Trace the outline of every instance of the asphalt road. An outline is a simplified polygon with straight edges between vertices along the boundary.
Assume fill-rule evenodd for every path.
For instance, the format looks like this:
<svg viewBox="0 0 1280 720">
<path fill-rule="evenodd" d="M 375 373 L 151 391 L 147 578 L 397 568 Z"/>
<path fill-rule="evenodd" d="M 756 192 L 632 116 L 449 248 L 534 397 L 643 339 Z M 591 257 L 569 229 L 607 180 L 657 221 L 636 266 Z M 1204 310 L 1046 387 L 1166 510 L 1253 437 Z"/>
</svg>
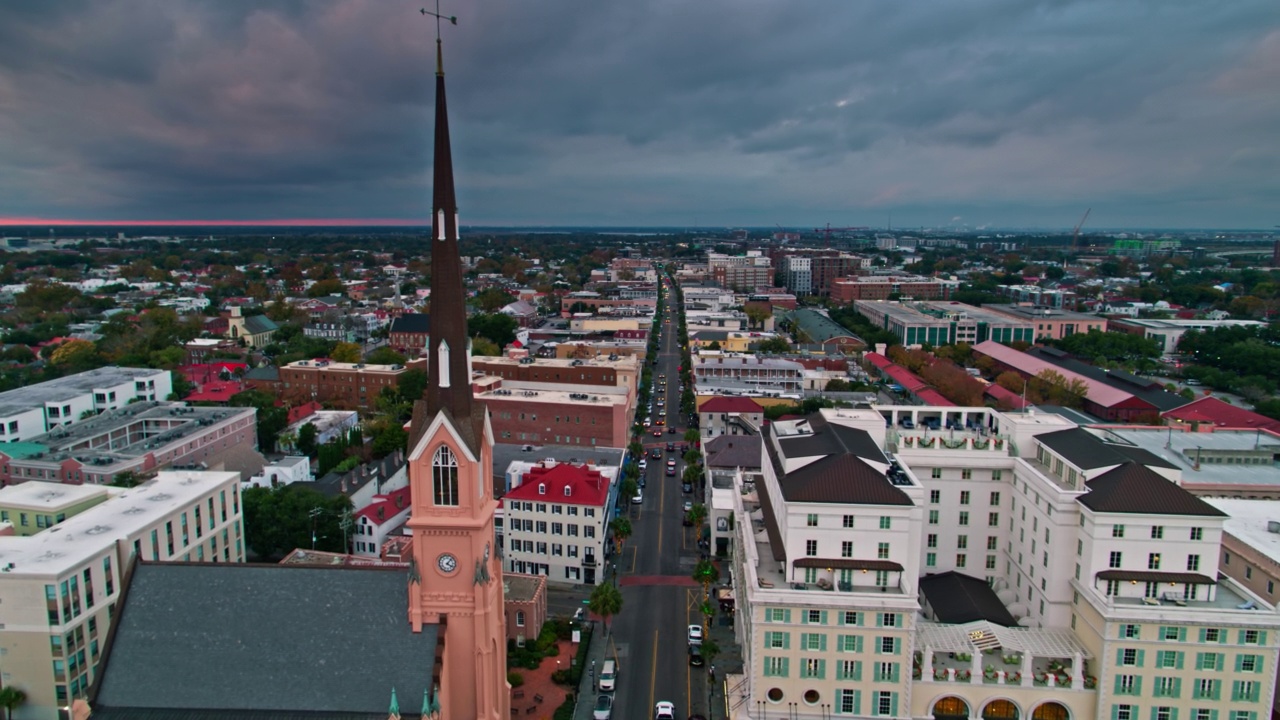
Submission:
<svg viewBox="0 0 1280 720">
<path fill-rule="evenodd" d="M 683 527 L 683 502 L 693 498 L 680 492 L 684 465 L 679 452 L 687 426 L 680 419 L 679 352 L 676 321 L 669 292 L 668 315 L 672 322 L 662 324 L 659 360 L 653 376 L 666 375 L 667 383 L 665 413 L 668 427 L 675 427 L 678 434 L 645 435 L 646 448 L 663 447 L 662 460 L 649 459 L 643 504 L 630 506 L 633 533 L 620 555 L 614 558 L 624 606 L 613 622 L 610 652 L 616 654 L 620 670 L 614 717 L 637 718 L 652 717 L 656 701 L 673 701 L 680 719 L 696 712 L 707 716 L 707 668 L 689 667 L 687 649 L 687 625 L 702 622 L 697 610 L 701 590 L 690 577 L 699 555 L 694 528 Z M 666 477 L 666 462 L 668 458 L 677 460 L 676 476 Z M 667 441 L 676 442 L 676 453 L 665 452 Z"/>
</svg>

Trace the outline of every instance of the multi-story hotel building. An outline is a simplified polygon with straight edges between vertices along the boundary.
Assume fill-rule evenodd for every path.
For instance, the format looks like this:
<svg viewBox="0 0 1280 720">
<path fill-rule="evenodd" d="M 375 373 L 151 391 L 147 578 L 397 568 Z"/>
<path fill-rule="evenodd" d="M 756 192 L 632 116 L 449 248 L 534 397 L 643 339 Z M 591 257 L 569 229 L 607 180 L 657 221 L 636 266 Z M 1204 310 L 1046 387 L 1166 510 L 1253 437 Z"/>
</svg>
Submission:
<svg viewBox="0 0 1280 720">
<path fill-rule="evenodd" d="M 154 479 L 128 490 L 93 488 L 109 498 L 32 536 L 0 536 L 0 604 L 5 610 L 0 632 L 0 648 L 4 685 L 21 688 L 28 696 L 17 717 L 34 720 L 55 719 L 72 698 L 83 697 L 96 676 L 101 655 L 113 622 L 124 574 L 132 560 L 243 562 L 244 552 L 239 474 L 230 472 L 160 472 Z M 34 482 L 0 490 L 0 506 L 13 494 L 18 504 L 83 500 L 88 489 Z"/>
<path fill-rule="evenodd" d="M 502 498 L 504 529 L 505 562 L 508 572 L 546 576 L 553 581 L 592 585 L 605 577 L 602 567 L 608 543 L 608 510 L 616 497 L 616 469 L 609 475 L 593 465 L 576 465 L 548 460 L 530 469 L 522 478 L 521 484 L 511 489 Z"/>
<path fill-rule="evenodd" d="M 903 344 L 911 346 L 926 344 L 937 345 L 964 342 L 972 344 L 989 340 L 1004 343 L 1016 341 L 1033 342 L 1036 336 L 1034 326 L 1029 322 L 957 302 L 924 302 L 906 303 L 858 300 L 854 302 L 855 308 L 873 323 L 897 335 Z"/>
<path fill-rule="evenodd" d="M 739 473 L 739 491 L 719 494 L 711 502 L 731 502 L 737 519 L 730 550 L 745 672 L 726 679 L 731 714 L 743 718 L 837 716 L 1009 720 L 1255 720 L 1272 708 L 1280 619 L 1272 602 L 1218 571 L 1225 514 L 1179 486 L 1186 466 L 1048 414 L 1002 414 L 985 408 L 879 407 L 866 410 L 827 410 L 803 420 L 767 425 L 760 473 Z M 938 417 L 947 431 L 901 430 L 898 419 Z"/>
</svg>

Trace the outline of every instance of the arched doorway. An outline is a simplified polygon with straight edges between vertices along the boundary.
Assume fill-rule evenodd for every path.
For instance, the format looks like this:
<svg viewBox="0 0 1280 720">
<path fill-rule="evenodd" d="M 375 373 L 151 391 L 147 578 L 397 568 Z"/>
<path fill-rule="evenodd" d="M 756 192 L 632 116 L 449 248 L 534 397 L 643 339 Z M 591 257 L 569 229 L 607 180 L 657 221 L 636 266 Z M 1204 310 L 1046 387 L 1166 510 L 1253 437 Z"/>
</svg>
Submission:
<svg viewBox="0 0 1280 720">
<path fill-rule="evenodd" d="M 1068 709 L 1060 703 L 1053 701 L 1049 701 L 1040 705 L 1033 711 L 1032 720 L 1070 720 L 1070 715 Z"/>
<path fill-rule="evenodd" d="M 981 715 L 984 720 L 1018 720 L 1020 712 L 1016 704 L 1009 700 L 1003 699 L 997 699 L 989 702 L 984 706 Z"/>
<path fill-rule="evenodd" d="M 969 717 L 970 710 L 966 701 L 956 696 L 946 696 L 936 701 L 933 706 L 932 713 L 935 720 L 950 720 L 965 719 Z"/>
</svg>

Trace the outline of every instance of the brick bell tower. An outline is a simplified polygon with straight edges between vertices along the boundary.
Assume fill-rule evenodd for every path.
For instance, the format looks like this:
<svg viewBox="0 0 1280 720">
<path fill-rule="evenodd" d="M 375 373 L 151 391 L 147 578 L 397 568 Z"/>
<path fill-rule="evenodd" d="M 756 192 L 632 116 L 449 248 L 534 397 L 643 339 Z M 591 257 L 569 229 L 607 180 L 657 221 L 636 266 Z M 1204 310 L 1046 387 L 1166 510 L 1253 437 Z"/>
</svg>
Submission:
<svg viewBox="0 0 1280 720">
<path fill-rule="evenodd" d="M 409 620 L 415 633 L 425 625 L 438 624 L 444 646 L 443 665 L 438 677 L 441 717 L 445 720 L 509 720 L 510 688 L 506 680 L 506 636 L 502 571 L 495 543 L 494 518 L 497 502 L 493 495 L 492 468 L 493 435 L 486 409 L 474 401 L 458 238 L 459 230 L 448 126 L 441 44 L 437 37 L 432 243 L 431 318 L 428 384 L 423 397 L 415 403 L 410 435 L 409 471 L 414 564 L 409 583 Z"/>
</svg>

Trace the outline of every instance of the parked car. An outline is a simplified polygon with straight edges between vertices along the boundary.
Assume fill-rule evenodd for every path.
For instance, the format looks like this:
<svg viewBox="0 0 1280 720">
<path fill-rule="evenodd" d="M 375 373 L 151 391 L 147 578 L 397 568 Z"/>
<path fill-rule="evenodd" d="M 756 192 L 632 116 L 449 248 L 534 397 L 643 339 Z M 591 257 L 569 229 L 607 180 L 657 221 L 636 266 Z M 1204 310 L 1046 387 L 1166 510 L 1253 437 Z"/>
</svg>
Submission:
<svg viewBox="0 0 1280 720">
<path fill-rule="evenodd" d="M 598 695 L 593 710 L 593 720 L 610 720 L 613 703 L 613 695 L 603 694 Z"/>
<path fill-rule="evenodd" d="M 659 701 L 655 706 L 654 720 L 675 720 L 674 704 L 667 701 Z"/>
<path fill-rule="evenodd" d="M 702 625 L 692 624 L 687 627 L 688 644 L 693 645 L 701 645 L 703 638 L 703 630 Z"/>
<path fill-rule="evenodd" d="M 688 647 L 689 665 L 699 667 L 704 666 L 705 660 L 702 654 L 701 647 L 700 645 L 694 645 L 690 644 Z"/>
<path fill-rule="evenodd" d="M 646 471 L 647 467 L 647 459 L 643 458 L 638 461 L 638 468 L 642 473 Z"/>
<path fill-rule="evenodd" d="M 686 482 L 682 483 L 682 493 L 692 493 L 692 488 L 691 483 Z"/>
<path fill-rule="evenodd" d="M 643 500 L 643 491 L 638 488 L 635 494 L 632 498 L 632 504 L 642 504 Z"/>
<path fill-rule="evenodd" d="M 691 500 L 686 500 L 683 504 L 683 512 L 688 513 L 693 509 L 693 504 Z"/>
</svg>

